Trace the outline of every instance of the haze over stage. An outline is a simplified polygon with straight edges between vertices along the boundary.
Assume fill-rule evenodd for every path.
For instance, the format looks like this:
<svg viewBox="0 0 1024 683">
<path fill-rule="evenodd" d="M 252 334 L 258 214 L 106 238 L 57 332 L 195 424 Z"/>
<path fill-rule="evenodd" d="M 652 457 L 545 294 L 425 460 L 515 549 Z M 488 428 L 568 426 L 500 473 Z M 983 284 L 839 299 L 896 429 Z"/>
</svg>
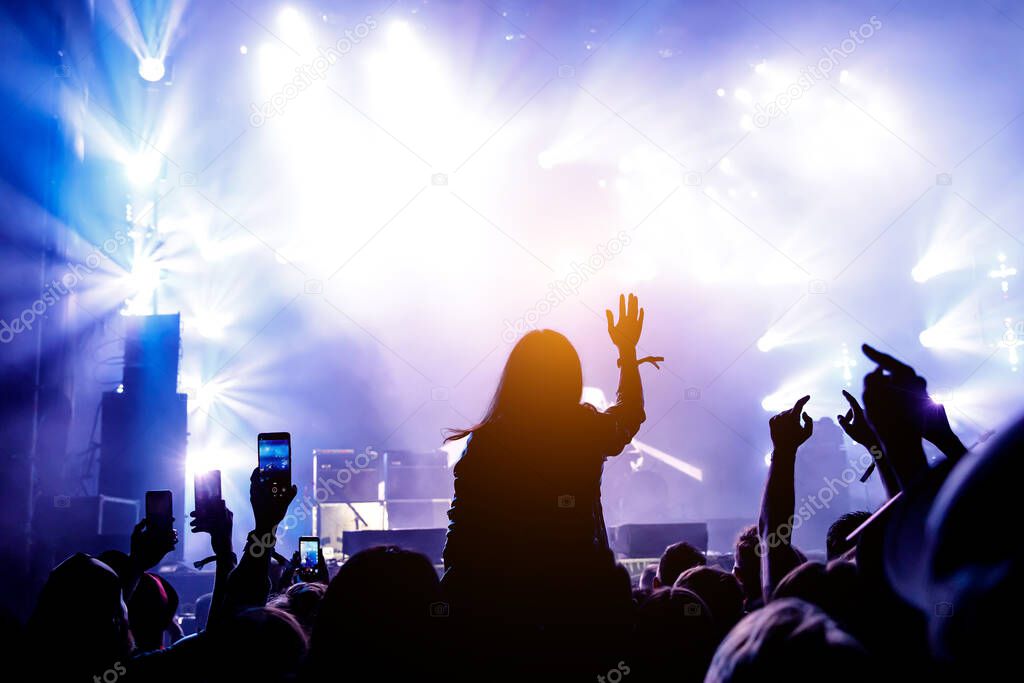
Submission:
<svg viewBox="0 0 1024 683">
<path fill-rule="evenodd" d="M 967 442 L 990 430 L 1020 387 L 1022 200 L 1023 91 L 1019 86 L 1020 11 L 977 3 L 865 2 L 637 3 L 183 2 L 130 4 L 117 0 L 68 11 L 62 57 L 25 50 L 0 75 L 14 102 L 2 115 L 13 132 L 56 123 L 66 146 L 58 166 L 67 188 L 58 203 L 46 194 L 51 168 L 19 158 L 17 133 L 2 142 L 13 172 L 0 191 L 15 220 L 55 225 L 68 261 L 96 261 L 76 282 L 53 346 L 74 338 L 67 362 L 76 369 L 75 416 L 91 416 L 102 392 L 117 388 L 118 314 L 182 313 L 181 390 L 189 396 L 188 472 L 220 467 L 228 504 L 242 510 L 246 492 L 236 485 L 252 467 L 256 432 L 286 427 L 294 433 L 296 480 L 307 481 L 314 447 L 435 449 L 442 428 L 468 426 L 480 418 L 514 338 L 532 326 L 562 330 L 581 350 L 586 385 L 614 391 L 614 359 L 603 339 L 605 305 L 620 291 L 636 291 L 660 321 L 646 330 L 644 345 L 667 359 L 646 390 L 647 421 L 638 438 L 665 467 L 666 497 L 686 492 L 693 518 L 752 516 L 770 445 L 763 420 L 806 392 L 815 417 L 846 412 L 838 386 L 856 387 L 863 340 L 927 371 L 932 391 Z M 2 252 L 8 323 L 40 297 L 35 230 L 17 233 L 26 249 Z M 15 364 L 35 354 L 33 334 L 17 334 L 4 350 Z M 68 452 L 89 447 L 88 418 L 72 423 Z"/>
</svg>

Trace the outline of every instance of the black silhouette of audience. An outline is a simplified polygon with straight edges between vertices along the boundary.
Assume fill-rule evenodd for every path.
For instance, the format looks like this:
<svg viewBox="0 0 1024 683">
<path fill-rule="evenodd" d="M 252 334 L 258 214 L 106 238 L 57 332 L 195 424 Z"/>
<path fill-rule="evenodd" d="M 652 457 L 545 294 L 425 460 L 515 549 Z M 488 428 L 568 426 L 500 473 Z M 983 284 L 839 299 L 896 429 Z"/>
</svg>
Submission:
<svg viewBox="0 0 1024 683">
<path fill-rule="evenodd" d="M 468 439 L 457 467 L 442 577 L 424 555 L 394 546 L 371 548 L 348 557 L 331 579 L 325 569 L 307 581 L 288 570 L 271 571 L 276 532 L 297 490 L 275 497 L 257 470 L 249 480 L 254 526 L 240 555 L 231 546 L 232 513 L 224 505 L 192 515 L 191 530 L 209 534 L 216 563 L 214 591 L 205 598 L 197 633 L 184 637 L 176 627 L 177 594 L 165 576 L 151 572 L 178 541 L 174 534 L 138 524 L 128 554 L 73 555 L 51 570 L 23 636 L 29 654 L 46 664 L 46 680 L 160 681 L 505 680 L 691 681 L 728 682 L 787 680 L 965 680 L 1015 670 L 1016 613 L 1020 595 L 1021 547 L 1013 533 L 1024 448 L 1024 419 L 1010 424 L 999 437 L 970 452 L 952 431 L 944 409 L 929 398 L 924 380 L 912 367 L 867 345 L 862 349 L 874 366 L 864 378 L 863 405 L 845 391 L 851 409 L 837 421 L 851 438 L 868 449 L 890 500 L 878 511 L 846 514 L 831 523 L 826 539 L 827 563 L 810 561 L 791 541 L 800 519 L 795 508 L 794 471 L 814 422 L 804 411 L 808 395 L 769 421 L 773 450 L 758 522 L 740 532 L 730 573 L 710 564 L 704 553 L 683 542 L 671 545 L 634 585 L 609 547 L 600 500 L 602 464 L 629 443 L 645 419 L 640 364 L 636 351 L 645 315 L 633 295 L 620 298 L 618 317 L 608 311 L 608 332 L 619 353 L 620 379 L 616 405 L 603 412 L 581 402 L 582 375 L 579 357 L 567 338 L 550 330 L 529 332 L 513 348 L 490 407 L 480 422 L 451 435 Z M 933 466 L 925 456 L 924 440 L 946 457 Z"/>
</svg>

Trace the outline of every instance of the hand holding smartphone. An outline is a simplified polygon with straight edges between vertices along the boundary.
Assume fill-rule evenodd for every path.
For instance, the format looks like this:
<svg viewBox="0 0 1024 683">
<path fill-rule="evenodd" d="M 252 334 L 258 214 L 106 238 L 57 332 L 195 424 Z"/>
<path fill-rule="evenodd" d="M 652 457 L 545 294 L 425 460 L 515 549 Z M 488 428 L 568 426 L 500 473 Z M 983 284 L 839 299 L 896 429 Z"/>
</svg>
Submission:
<svg viewBox="0 0 1024 683">
<path fill-rule="evenodd" d="M 290 433 L 286 432 L 262 433 L 258 435 L 258 467 L 260 475 L 269 485 L 271 493 L 274 497 L 283 498 L 291 487 L 291 454 Z"/>
<path fill-rule="evenodd" d="M 131 536 L 130 556 L 135 564 L 145 571 L 155 566 L 170 552 L 176 547 L 178 537 L 173 525 L 172 493 L 168 490 L 146 491 L 145 500 L 146 512 L 144 520 L 135 526 Z"/>
</svg>

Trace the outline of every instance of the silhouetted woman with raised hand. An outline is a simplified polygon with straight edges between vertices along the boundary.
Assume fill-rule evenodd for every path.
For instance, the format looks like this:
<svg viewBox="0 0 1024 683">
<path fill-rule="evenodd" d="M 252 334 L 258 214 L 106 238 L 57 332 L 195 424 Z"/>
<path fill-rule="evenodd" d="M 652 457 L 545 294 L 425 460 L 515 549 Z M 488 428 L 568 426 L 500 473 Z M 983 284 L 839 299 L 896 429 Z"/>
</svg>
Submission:
<svg viewBox="0 0 1024 683">
<path fill-rule="evenodd" d="M 443 583 L 456 614 L 513 623 L 587 620 L 583 611 L 608 614 L 609 600 L 629 596 L 629 584 L 615 565 L 609 548 L 600 499 L 600 488 L 604 459 L 621 453 L 645 419 L 639 364 L 661 358 L 637 359 L 636 349 L 645 316 L 634 295 L 620 296 L 618 324 L 608 310 L 608 332 L 619 353 L 620 378 L 616 404 L 603 412 L 581 401 L 583 382 L 579 355 L 565 336 L 550 330 L 531 331 L 521 338 L 511 352 L 488 412 L 478 425 L 449 434 L 449 441 L 469 436 L 465 451 L 454 469 L 455 489 L 444 556 L 445 572 Z"/>
</svg>

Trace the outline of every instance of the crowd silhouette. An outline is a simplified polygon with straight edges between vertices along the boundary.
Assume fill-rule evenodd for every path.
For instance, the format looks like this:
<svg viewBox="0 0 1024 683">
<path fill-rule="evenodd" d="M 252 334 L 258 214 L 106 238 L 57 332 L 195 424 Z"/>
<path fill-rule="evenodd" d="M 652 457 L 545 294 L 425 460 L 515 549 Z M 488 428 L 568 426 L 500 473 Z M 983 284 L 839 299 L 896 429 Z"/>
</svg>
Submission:
<svg viewBox="0 0 1024 683">
<path fill-rule="evenodd" d="M 804 396 L 768 422 L 773 448 L 758 521 L 738 534 L 730 564 L 720 567 L 688 542 L 673 543 L 635 585 L 610 548 L 600 498 L 603 463 L 626 447 L 645 420 L 640 365 L 662 358 L 637 358 L 645 312 L 633 295 L 620 297 L 617 316 L 608 310 L 608 334 L 618 353 L 620 376 L 616 404 L 603 412 L 582 401 L 581 359 L 567 338 L 551 330 L 529 331 L 512 349 L 489 408 L 480 423 L 451 433 L 449 439 L 469 437 L 455 474 L 443 576 L 419 553 L 393 546 L 371 548 L 347 558 L 332 578 L 323 562 L 314 575 L 295 573 L 296 556 L 283 567 L 274 558 L 275 533 L 297 491 L 275 496 L 257 469 L 249 481 L 254 525 L 240 554 L 232 547 L 233 514 L 224 504 L 192 513 L 191 532 L 208 534 L 216 565 L 214 589 L 196 605 L 196 633 L 184 636 L 175 619 L 179 597 L 167 579 L 150 572 L 178 542 L 175 532 L 137 525 L 129 553 L 75 554 L 52 569 L 26 627 L 7 641 L 33 656 L 37 678 L 59 681 L 118 681 L 537 680 L 658 681 L 953 680 L 1011 670 L 1021 548 L 1010 531 L 1024 438 L 1024 421 L 1010 421 L 999 437 L 969 451 L 954 433 L 944 410 L 928 396 L 925 379 L 902 361 L 866 345 L 862 351 L 875 366 L 864 377 L 862 401 L 844 391 L 850 410 L 837 423 L 864 451 L 890 499 L 880 510 L 843 514 L 827 528 L 825 562 L 809 560 L 791 539 L 799 517 L 794 490 L 799 450 L 815 429 Z M 946 456 L 935 464 L 926 459 L 923 440 Z"/>
</svg>

